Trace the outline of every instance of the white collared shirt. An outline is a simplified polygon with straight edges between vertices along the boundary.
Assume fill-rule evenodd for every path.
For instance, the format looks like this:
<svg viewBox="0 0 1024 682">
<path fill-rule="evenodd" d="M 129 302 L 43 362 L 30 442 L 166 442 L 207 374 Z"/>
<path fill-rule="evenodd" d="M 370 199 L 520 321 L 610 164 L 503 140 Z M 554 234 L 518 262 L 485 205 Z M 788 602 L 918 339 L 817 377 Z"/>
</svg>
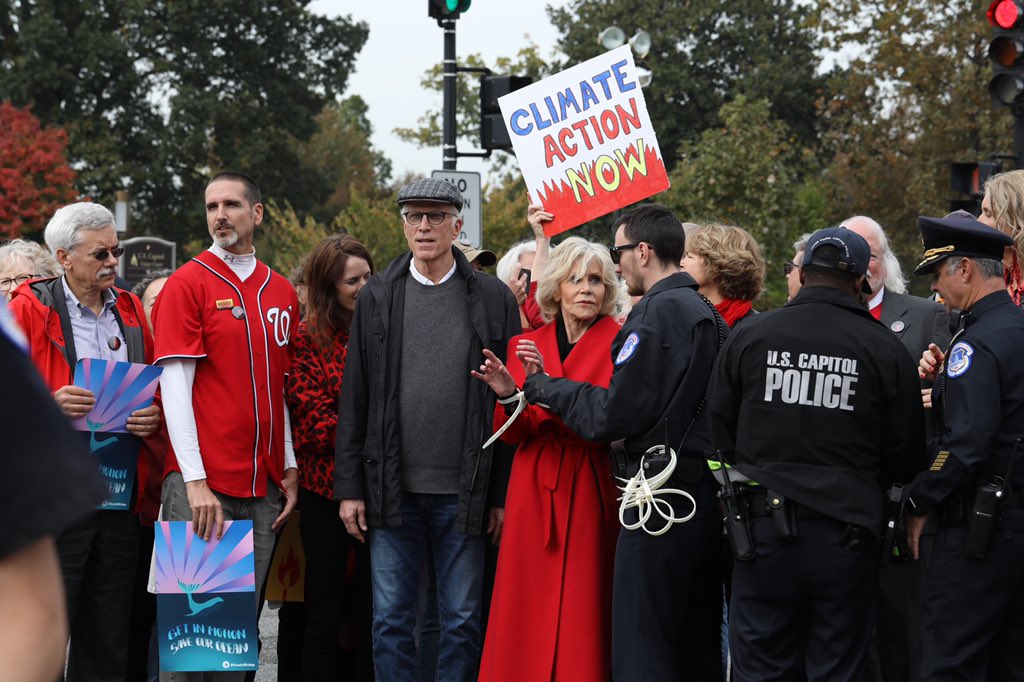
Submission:
<svg viewBox="0 0 1024 682">
<path fill-rule="evenodd" d="M 450 270 L 436 283 L 431 280 L 419 272 L 415 266 L 415 259 L 410 260 L 410 271 L 413 278 L 418 282 L 427 286 L 433 286 L 442 284 L 451 278 L 456 273 L 456 265 L 454 262 Z"/>
</svg>

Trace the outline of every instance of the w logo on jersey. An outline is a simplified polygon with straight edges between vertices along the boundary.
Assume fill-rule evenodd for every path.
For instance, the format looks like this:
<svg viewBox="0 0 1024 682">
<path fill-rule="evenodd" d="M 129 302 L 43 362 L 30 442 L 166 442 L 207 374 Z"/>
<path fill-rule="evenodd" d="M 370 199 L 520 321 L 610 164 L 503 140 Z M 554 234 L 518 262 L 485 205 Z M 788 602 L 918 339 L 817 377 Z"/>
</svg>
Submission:
<svg viewBox="0 0 1024 682">
<path fill-rule="evenodd" d="M 267 310 L 266 317 L 268 322 L 273 326 L 275 341 L 280 348 L 287 345 L 289 338 L 291 315 L 289 310 L 283 310 L 277 307 L 274 307 Z"/>
</svg>

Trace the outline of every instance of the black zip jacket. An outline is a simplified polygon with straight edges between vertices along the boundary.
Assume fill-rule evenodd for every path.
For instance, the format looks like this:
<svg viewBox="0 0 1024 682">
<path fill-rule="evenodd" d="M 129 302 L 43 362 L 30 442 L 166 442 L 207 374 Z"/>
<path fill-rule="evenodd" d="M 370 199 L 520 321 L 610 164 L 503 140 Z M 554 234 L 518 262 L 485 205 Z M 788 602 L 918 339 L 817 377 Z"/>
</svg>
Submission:
<svg viewBox="0 0 1024 682">
<path fill-rule="evenodd" d="M 394 527 L 401 526 L 402 478 L 400 467 L 401 442 L 398 404 L 405 286 L 412 254 L 407 253 L 394 260 L 383 273 L 370 278 L 359 297 L 351 328 L 340 399 L 337 435 L 334 495 L 336 499 L 364 499 L 369 526 Z M 495 465 L 494 446 L 484 450 L 481 445 L 490 437 L 496 396 L 485 384 L 469 375 L 483 360 L 482 349 L 487 348 L 504 361 L 509 340 L 520 331 L 518 304 L 508 287 L 496 278 L 472 269 L 461 252 L 453 248 L 457 270 L 465 280 L 471 324 L 474 330 L 470 363 L 462 377 L 441 377 L 437 380 L 467 382 L 466 434 L 463 447 L 456 529 L 467 534 L 480 534 L 485 528 L 488 508 L 503 506 L 508 467 Z M 430 339 L 422 339 L 425 362 L 433 354 L 446 351 L 431 345 Z"/>
</svg>

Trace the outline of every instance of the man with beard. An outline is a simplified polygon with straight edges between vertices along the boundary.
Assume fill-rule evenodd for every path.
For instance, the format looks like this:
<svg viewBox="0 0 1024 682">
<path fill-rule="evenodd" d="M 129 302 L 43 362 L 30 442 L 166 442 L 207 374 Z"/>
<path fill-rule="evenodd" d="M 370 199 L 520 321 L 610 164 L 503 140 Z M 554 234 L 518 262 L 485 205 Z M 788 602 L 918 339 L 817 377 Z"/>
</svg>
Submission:
<svg viewBox="0 0 1024 682">
<path fill-rule="evenodd" d="M 222 537 L 224 520 L 251 520 L 253 524 L 256 594 L 259 600 L 273 549 L 276 529 L 285 522 L 297 500 L 297 472 L 284 400 L 284 380 L 291 363 L 288 334 L 299 319 L 298 299 L 289 281 L 255 258 L 254 234 L 264 215 L 259 187 L 250 177 L 233 172 L 215 175 L 205 190 L 206 215 L 213 246 L 177 269 L 167 281 L 153 309 L 157 361 L 164 368 L 161 383 L 171 444 L 162 494 L 163 520 L 191 520 L 196 534 L 206 539 Z M 161 673 L 161 680 L 204 680 L 204 673 Z M 215 679 L 242 679 L 245 673 L 205 673 Z M 280 489 L 287 498 L 282 510 Z"/>
<path fill-rule="evenodd" d="M 139 299 L 129 292 L 114 287 L 118 261 L 122 252 L 111 212 L 98 204 L 82 202 L 59 208 L 43 232 L 47 245 L 65 271 L 61 277 L 26 282 L 16 289 L 9 307 L 28 338 L 30 355 L 62 411 L 70 420 L 85 417 L 96 403 L 92 391 L 72 385 L 74 366 L 83 358 L 146 363 L 152 359 L 153 344 Z M 98 510 L 59 532 L 56 542 L 66 594 L 71 644 L 67 670 L 67 680 L 123 680 L 126 673 L 129 617 L 139 541 L 140 525 L 135 513 L 121 510 Z M 128 432 L 143 439 L 157 430 L 161 418 L 157 405 L 135 411 L 128 419 Z M 142 487 L 135 484 L 134 510 L 142 505 Z M 140 457 L 136 479 L 145 480 L 146 461 Z"/>
</svg>

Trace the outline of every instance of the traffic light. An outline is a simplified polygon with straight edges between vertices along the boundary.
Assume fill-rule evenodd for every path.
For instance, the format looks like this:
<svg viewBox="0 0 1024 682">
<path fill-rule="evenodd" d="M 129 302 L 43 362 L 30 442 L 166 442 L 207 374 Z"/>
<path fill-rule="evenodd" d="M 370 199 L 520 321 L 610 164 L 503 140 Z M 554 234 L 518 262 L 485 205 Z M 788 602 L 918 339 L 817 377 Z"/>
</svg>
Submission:
<svg viewBox="0 0 1024 682">
<path fill-rule="evenodd" d="M 1024 4 L 1019 0 L 994 0 L 987 11 L 988 22 L 993 26 L 995 36 L 988 47 L 988 55 L 994 64 L 995 75 L 989 83 L 989 92 L 997 106 L 1010 106 L 1019 101 L 1024 93 Z"/>
<path fill-rule="evenodd" d="M 531 84 L 532 78 L 520 76 L 482 76 L 480 88 L 481 112 L 481 147 L 486 150 L 499 149 L 508 151 L 512 149 L 511 139 L 501 114 L 498 98 Z"/>
<path fill-rule="evenodd" d="M 999 164 L 991 162 L 955 162 L 950 164 L 950 178 L 952 191 L 959 194 L 966 194 L 976 198 L 982 197 L 985 192 L 985 185 L 989 178 L 1000 170 Z"/>
<path fill-rule="evenodd" d="M 428 13 L 431 18 L 435 18 L 439 21 L 449 19 L 458 19 L 461 14 L 469 9 L 471 4 L 471 0 L 428 0 Z"/>
</svg>

